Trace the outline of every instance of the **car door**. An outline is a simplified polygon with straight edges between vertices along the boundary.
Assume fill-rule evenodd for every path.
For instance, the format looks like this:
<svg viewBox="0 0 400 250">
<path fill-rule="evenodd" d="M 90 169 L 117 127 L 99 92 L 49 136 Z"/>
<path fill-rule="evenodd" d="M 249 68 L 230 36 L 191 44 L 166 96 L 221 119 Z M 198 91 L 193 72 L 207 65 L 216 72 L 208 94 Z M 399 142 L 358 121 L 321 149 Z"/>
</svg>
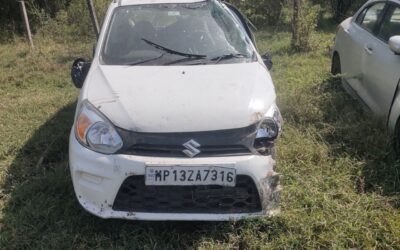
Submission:
<svg viewBox="0 0 400 250">
<path fill-rule="evenodd" d="M 368 101 L 368 104 L 373 111 L 379 115 L 387 117 L 389 114 L 393 99 L 400 77 L 400 56 L 395 54 L 388 46 L 388 42 L 391 36 L 400 35 L 400 5 L 394 4 L 390 4 L 386 11 L 382 22 L 374 39 L 364 42 L 364 53 L 362 65 L 363 77 L 363 85 L 365 89 L 365 94 Z"/>
<path fill-rule="evenodd" d="M 385 1 L 373 3 L 364 7 L 350 23 L 349 25 L 345 27 L 342 35 L 339 39 L 342 44 L 342 50 L 340 55 L 341 59 L 343 76 L 346 81 L 357 93 L 363 100 L 365 95 L 365 90 L 362 85 L 362 65 L 364 54 L 364 49 L 365 43 L 374 39 L 374 35 L 385 9 L 386 5 Z"/>
</svg>

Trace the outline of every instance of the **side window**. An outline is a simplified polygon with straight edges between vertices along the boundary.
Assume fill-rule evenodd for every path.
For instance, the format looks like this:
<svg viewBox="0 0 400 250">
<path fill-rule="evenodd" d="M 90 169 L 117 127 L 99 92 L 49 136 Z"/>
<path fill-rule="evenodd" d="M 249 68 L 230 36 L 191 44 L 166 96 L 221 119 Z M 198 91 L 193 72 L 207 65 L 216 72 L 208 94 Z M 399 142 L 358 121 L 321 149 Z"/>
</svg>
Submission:
<svg viewBox="0 0 400 250">
<path fill-rule="evenodd" d="M 378 3 L 371 6 L 365 10 L 365 13 L 362 19 L 363 20 L 358 20 L 360 25 L 361 26 L 368 31 L 372 33 L 375 33 L 375 31 L 384 12 L 385 7 L 386 3 Z"/>
<path fill-rule="evenodd" d="M 361 25 L 364 19 L 365 15 L 368 10 L 368 8 L 365 8 L 358 16 L 356 20 L 356 23 L 360 25 Z"/>
<path fill-rule="evenodd" d="M 392 6 L 387 13 L 387 14 L 384 19 L 381 27 L 379 31 L 378 37 L 380 38 L 386 42 L 393 36 L 400 35 L 400 7 Z"/>
</svg>

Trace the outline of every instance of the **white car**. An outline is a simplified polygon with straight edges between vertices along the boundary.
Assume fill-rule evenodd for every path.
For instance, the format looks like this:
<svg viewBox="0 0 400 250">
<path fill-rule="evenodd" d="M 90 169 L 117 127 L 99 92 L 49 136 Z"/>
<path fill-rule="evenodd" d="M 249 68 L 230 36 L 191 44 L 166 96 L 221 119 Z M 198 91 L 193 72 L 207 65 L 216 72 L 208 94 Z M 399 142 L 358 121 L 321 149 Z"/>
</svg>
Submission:
<svg viewBox="0 0 400 250">
<path fill-rule="evenodd" d="M 376 114 L 386 119 L 390 130 L 394 132 L 397 137 L 400 135 L 400 125 L 399 121 L 400 113 L 400 94 L 399 90 L 400 78 L 400 0 L 395 0 L 383 1 L 373 0 L 366 3 L 353 17 L 349 18 L 339 25 L 336 38 L 332 62 L 332 74 L 342 74 L 342 82 L 348 92 L 357 97 Z M 396 140 L 398 144 L 400 140 Z"/>
<path fill-rule="evenodd" d="M 112 2 L 106 15 L 92 63 L 79 59 L 73 64 L 72 77 L 75 85 L 81 89 L 74 124 L 70 135 L 69 162 L 75 192 L 80 204 L 89 212 L 102 218 L 117 218 L 135 220 L 194 220 L 217 221 L 236 220 L 257 216 L 270 216 L 279 212 L 280 187 L 279 176 L 275 171 L 274 146 L 281 132 L 282 118 L 276 103 L 275 89 L 267 67 L 272 66 L 269 55 L 262 57 L 257 52 L 253 37 L 243 16 L 233 6 L 214 0 L 124 0 Z"/>
</svg>

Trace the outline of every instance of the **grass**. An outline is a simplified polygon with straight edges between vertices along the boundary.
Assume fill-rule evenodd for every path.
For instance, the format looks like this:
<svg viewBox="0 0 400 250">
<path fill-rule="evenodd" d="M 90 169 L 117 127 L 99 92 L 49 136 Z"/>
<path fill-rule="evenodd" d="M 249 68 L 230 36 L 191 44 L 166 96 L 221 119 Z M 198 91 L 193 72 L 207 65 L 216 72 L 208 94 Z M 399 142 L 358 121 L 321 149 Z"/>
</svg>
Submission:
<svg viewBox="0 0 400 250">
<path fill-rule="evenodd" d="M 31 52 L 22 40 L 0 46 L 0 249 L 228 249 L 359 248 L 400 249 L 400 165 L 391 149 L 389 136 L 382 121 L 373 117 L 343 91 L 338 81 L 329 75 L 330 64 L 329 51 L 333 38 L 332 29 L 318 31 L 314 38 L 314 49 L 307 53 L 296 53 L 290 50 L 290 34 L 283 31 L 262 31 L 257 34 L 260 52 L 270 50 L 274 56 L 274 68 L 272 72 L 285 121 L 284 134 L 279 144 L 278 171 L 283 174 L 282 214 L 276 217 L 247 220 L 234 223 L 136 222 L 116 220 L 102 220 L 90 215 L 81 208 L 75 198 L 68 168 L 68 135 L 72 123 L 78 91 L 73 88 L 69 78 L 69 66 L 74 58 L 89 55 L 91 51 L 91 42 L 59 43 L 37 36 L 35 52 Z"/>
</svg>

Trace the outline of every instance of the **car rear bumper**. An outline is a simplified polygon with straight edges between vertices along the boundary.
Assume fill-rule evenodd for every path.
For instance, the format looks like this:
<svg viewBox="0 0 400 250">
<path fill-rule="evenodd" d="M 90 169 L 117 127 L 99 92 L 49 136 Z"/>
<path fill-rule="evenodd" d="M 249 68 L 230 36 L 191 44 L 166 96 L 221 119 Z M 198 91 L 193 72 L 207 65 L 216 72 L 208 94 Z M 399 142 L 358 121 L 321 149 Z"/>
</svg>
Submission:
<svg viewBox="0 0 400 250">
<path fill-rule="evenodd" d="M 85 210 L 99 217 L 106 219 L 116 218 L 119 219 L 140 220 L 157 221 L 221 221 L 238 220 L 251 217 L 266 216 L 273 216 L 279 212 L 280 191 L 279 176 L 274 170 L 275 166 L 275 160 L 270 156 L 258 156 L 254 155 L 223 157 L 199 158 L 188 159 L 186 158 L 167 158 L 149 157 L 125 155 L 102 155 L 87 149 L 78 143 L 73 133 L 70 134 L 69 159 L 71 174 L 76 195 L 79 202 Z M 173 213 L 166 211 L 148 212 L 142 211 L 117 211 L 114 205 L 122 184 L 130 177 L 141 176 L 145 175 L 146 166 L 155 164 L 175 166 L 176 165 L 224 165 L 228 164 L 236 169 L 237 175 L 249 177 L 255 185 L 260 204 L 260 209 L 256 211 L 246 212 L 236 212 L 230 213 L 229 211 L 214 213 L 203 213 L 198 210 L 194 213 L 190 212 L 177 213 Z"/>
</svg>

